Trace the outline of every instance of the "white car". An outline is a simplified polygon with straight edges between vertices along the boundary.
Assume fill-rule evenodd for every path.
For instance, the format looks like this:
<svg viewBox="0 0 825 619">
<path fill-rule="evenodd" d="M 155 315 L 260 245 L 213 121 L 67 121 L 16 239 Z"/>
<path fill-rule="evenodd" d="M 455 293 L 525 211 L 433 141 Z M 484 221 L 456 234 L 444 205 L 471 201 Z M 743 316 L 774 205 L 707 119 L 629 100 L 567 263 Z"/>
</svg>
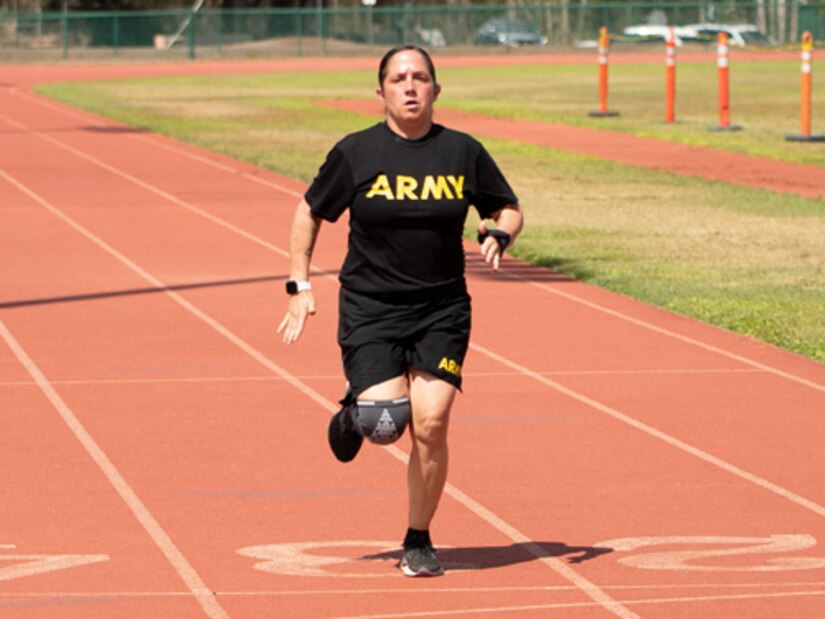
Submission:
<svg viewBox="0 0 825 619">
<path fill-rule="evenodd" d="M 628 27 L 623 29 L 622 33 L 625 37 L 636 38 L 653 41 L 667 41 L 671 35 L 671 27 L 666 25 L 639 25 Z M 673 34 L 676 47 L 683 45 L 683 40 L 680 34 L 678 27 L 673 27 Z"/>
<path fill-rule="evenodd" d="M 729 45 L 742 47 L 752 45 L 771 45 L 772 41 L 758 30 L 755 25 L 745 24 L 723 24 L 705 23 L 703 24 L 693 24 L 679 28 L 681 38 L 686 41 L 701 41 L 715 43 L 720 32 L 724 32 L 728 35 Z"/>
</svg>

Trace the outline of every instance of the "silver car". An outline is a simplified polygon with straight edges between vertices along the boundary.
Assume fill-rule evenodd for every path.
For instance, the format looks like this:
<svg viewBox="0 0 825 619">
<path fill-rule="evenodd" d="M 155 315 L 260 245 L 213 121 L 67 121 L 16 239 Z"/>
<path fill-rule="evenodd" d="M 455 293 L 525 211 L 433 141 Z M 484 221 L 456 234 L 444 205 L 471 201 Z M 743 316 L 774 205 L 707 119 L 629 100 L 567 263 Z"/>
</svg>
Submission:
<svg viewBox="0 0 825 619">
<path fill-rule="evenodd" d="M 475 41 L 476 45 L 500 45 L 514 47 L 525 45 L 546 45 L 548 41 L 547 37 L 540 35 L 534 25 L 525 21 L 501 18 L 487 20 L 476 32 Z"/>
</svg>

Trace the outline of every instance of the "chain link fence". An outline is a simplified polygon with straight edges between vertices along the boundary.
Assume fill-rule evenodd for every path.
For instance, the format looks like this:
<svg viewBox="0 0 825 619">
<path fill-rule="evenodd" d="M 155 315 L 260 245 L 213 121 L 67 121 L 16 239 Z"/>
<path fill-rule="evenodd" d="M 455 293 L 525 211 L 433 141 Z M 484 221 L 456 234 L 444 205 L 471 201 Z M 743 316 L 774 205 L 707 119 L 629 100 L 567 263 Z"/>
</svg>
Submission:
<svg viewBox="0 0 825 619">
<path fill-rule="evenodd" d="M 701 23 L 752 24 L 773 44 L 795 44 L 803 31 L 811 31 L 815 39 L 825 37 L 825 5 L 776 1 L 750 4 L 727 2 L 658 2 L 521 4 L 513 5 L 376 7 L 292 9 L 75 12 L 46 12 L 36 13 L 0 12 L 0 60 L 26 61 L 83 60 L 122 57 L 156 60 L 205 57 L 264 58 L 310 55 L 373 55 L 391 45 L 413 43 L 450 52 L 506 51 L 515 47 L 537 49 L 549 47 L 570 48 L 591 46 L 601 26 L 607 26 L 616 43 L 645 43 L 650 37 L 623 37 L 624 28 L 644 24 L 658 26 Z"/>
</svg>

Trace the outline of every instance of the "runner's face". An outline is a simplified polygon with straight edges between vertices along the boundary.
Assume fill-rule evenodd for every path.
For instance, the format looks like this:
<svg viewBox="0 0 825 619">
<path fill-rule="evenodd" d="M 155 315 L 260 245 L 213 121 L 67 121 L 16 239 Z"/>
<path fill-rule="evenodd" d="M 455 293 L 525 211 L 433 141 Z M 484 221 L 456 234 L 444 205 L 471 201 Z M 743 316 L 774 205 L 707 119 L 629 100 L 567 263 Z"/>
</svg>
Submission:
<svg viewBox="0 0 825 619">
<path fill-rule="evenodd" d="M 433 104 L 440 91 L 440 87 L 434 83 L 426 62 L 422 55 L 414 50 L 405 50 L 394 55 L 388 62 L 386 76 L 377 93 L 384 106 L 388 123 L 391 129 L 402 136 L 413 139 L 423 136 L 428 132 L 432 123 Z"/>
</svg>

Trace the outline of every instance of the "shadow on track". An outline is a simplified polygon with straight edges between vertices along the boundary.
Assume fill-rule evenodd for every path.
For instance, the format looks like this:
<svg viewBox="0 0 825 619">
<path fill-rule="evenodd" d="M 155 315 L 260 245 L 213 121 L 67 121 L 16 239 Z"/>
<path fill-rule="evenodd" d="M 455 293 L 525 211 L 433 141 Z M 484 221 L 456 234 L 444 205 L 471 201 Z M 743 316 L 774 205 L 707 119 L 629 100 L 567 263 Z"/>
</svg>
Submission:
<svg viewBox="0 0 825 619">
<path fill-rule="evenodd" d="M 283 280 L 287 280 L 287 275 L 264 276 L 204 282 L 183 284 L 158 287 L 150 287 L 92 293 L 32 299 L 5 301 L 0 301 L 0 310 L 40 305 L 105 299 L 136 295 L 162 293 L 170 291 L 179 291 L 223 286 L 244 285 Z M 336 274 L 338 271 L 325 271 L 316 273 L 316 275 L 331 274 Z"/>
<path fill-rule="evenodd" d="M 438 558 L 447 570 L 471 570 L 500 568 L 545 558 L 559 558 L 566 557 L 566 562 L 575 564 L 594 559 L 602 555 L 613 552 L 612 548 L 606 548 L 583 546 L 570 546 L 562 542 L 534 542 L 530 543 L 517 543 L 506 546 L 492 546 L 437 549 Z M 362 556 L 360 560 L 401 560 L 403 550 L 399 550 Z"/>
</svg>

